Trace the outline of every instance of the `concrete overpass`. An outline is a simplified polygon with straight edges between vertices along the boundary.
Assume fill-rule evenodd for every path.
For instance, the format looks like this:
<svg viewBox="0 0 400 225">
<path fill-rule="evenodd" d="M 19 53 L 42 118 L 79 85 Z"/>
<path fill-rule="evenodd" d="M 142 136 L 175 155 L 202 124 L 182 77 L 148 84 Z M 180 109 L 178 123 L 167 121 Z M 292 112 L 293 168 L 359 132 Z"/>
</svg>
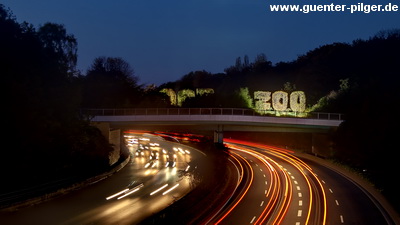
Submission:
<svg viewBox="0 0 400 225">
<path fill-rule="evenodd" d="M 335 113 L 311 113 L 308 118 L 292 117 L 285 117 L 263 116 L 259 115 L 250 109 L 224 108 L 149 108 L 145 109 L 82 109 L 81 114 L 88 117 L 91 122 L 100 122 L 109 123 L 111 127 L 119 128 L 155 126 L 182 127 L 182 126 L 200 130 L 210 130 L 214 131 L 215 142 L 222 142 L 223 134 L 224 131 L 250 131 L 273 132 L 294 132 L 325 133 L 339 126 L 343 120 L 342 115 Z"/>
</svg>

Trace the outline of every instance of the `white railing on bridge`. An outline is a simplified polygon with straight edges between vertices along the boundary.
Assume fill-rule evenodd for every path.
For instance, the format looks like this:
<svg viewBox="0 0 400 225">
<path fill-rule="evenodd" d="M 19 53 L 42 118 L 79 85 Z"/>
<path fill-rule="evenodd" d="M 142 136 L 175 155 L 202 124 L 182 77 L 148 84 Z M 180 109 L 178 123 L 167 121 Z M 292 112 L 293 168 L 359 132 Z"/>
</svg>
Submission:
<svg viewBox="0 0 400 225">
<path fill-rule="evenodd" d="M 110 116 L 133 115 L 230 115 L 253 116 L 263 116 L 251 109 L 237 108 L 117 108 L 113 109 L 109 108 L 104 108 L 102 109 L 81 109 L 81 114 L 88 116 Z M 316 119 L 327 120 L 343 120 L 343 114 L 337 113 L 312 112 L 307 114 L 307 116 L 302 118 Z M 267 116 L 272 117 L 271 114 Z"/>
</svg>

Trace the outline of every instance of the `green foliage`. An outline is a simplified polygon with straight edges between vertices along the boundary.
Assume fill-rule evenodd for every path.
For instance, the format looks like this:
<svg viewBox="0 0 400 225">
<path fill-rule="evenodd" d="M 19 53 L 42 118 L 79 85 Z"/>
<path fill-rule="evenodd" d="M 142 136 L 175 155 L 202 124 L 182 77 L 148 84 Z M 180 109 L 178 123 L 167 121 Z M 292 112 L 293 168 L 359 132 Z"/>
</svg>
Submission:
<svg viewBox="0 0 400 225">
<path fill-rule="evenodd" d="M 195 92 L 193 90 L 187 89 L 182 90 L 178 91 L 177 98 L 177 106 L 182 106 L 183 102 L 188 98 L 196 97 L 195 96 Z"/>
<path fill-rule="evenodd" d="M 243 100 L 245 105 L 243 105 L 247 108 L 254 108 L 253 99 L 250 94 L 248 89 L 247 87 L 245 88 L 240 88 L 238 94 L 242 100 Z"/>
</svg>

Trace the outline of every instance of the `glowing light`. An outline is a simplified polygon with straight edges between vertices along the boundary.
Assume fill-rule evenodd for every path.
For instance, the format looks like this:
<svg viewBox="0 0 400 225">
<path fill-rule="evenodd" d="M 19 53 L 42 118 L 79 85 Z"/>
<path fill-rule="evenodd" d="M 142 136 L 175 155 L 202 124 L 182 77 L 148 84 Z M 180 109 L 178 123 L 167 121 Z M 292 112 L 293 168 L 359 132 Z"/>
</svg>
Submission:
<svg viewBox="0 0 400 225">
<path fill-rule="evenodd" d="M 196 92 L 190 89 L 179 90 L 177 93 L 172 89 L 168 88 L 165 88 L 160 91 L 160 92 L 168 95 L 170 99 L 171 105 L 176 106 L 182 106 L 183 102 L 188 98 L 191 98 L 197 96 L 195 95 L 201 96 L 211 94 L 215 93 L 213 92 L 215 91 L 211 88 L 198 88 L 197 87 Z"/>
<path fill-rule="evenodd" d="M 163 193 L 163 195 L 164 195 L 170 192 L 179 186 L 179 183 L 175 185 Z"/>
<path fill-rule="evenodd" d="M 304 92 L 302 91 L 295 91 L 290 94 L 290 107 L 292 111 L 297 112 L 303 112 L 305 111 L 306 103 L 306 97 Z"/>
<path fill-rule="evenodd" d="M 125 193 L 125 192 L 129 191 L 129 189 L 125 189 L 121 191 L 106 198 L 106 200 L 111 200 L 109 199 L 115 198 L 115 197 Z"/>
<path fill-rule="evenodd" d="M 269 102 L 271 98 L 271 92 L 265 91 L 256 91 L 255 93 L 254 91 L 255 106 L 255 110 L 259 112 L 271 110 L 271 103 L 269 103 Z"/>
<path fill-rule="evenodd" d="M 153 195 L 157 193 L 168 186 L 168 184 L 166 184 L 164 185 L 158 189 L 150 193 L 150 195 Z"/>
<path fill-rule="evenodd" d="M 288 93 L 281 91 L 277 91 L 272 94 L 272 107 L 277 111 L 283 111 L 287 110 L 288 100 Z"/>
<path fill-rule="evenodd" d="M 255 111 L 261 114 L 272 114 L 279 115 L 303 116 L 306 108 L 306 97 L 304 91 L 295 91 L 290 94 L 290 99 L 287 92 L 281 91 L 277 91 L 271 94 L 271 92 L 267 91 L 255 91 L 254 94 L 255 103 L 254 108 Z M 297 114 L 301 112 L 303 114 Z"/>
<path fill-rule="evenodd" d="M 134 190 L 128 192 L 125 194 L 117 198 L 118 200 L 130 195 L 136 192 L 142 187 L 145 185 L 141 184 L 136 187 L 132 189 Z"/>
</svg>

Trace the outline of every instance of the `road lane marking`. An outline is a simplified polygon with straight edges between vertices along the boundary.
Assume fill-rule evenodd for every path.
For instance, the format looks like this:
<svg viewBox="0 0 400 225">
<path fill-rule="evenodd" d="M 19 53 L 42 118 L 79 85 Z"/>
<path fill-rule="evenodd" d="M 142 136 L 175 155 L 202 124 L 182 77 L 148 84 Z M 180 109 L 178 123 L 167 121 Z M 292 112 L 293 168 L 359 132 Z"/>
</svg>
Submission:
<svg viewBox="0 0 400 225">
<path fill-rule="evenodd" d="M 298 190 L 301 190 L 300 186 L 296 186 L 297 191 Z"/>
<path fill-rule="evenodd" d="M 303 201 L 301 200 L 299 200 L 299 206 L 302 206 L 303 205 Z"/>
<path fill-rule="evenodd" d="M 263 206 L 264 202 L 263 200 L 260 205 L 260 207 Z"/>
<path fill-rule="evenodd" d="M 339 204 L 338 200 L 335 200 L 336 205 L 339 206 Z"/>
<path fill-rule="evenodd" d="M 295 179 L 294 184 L 296 184 L 297 186 L 298 183 Z"/>
<path fill-rule="evenodd" d="M 300 222 L 296 222 L 296 224 L 294 225 L 300 225 Z"/>
<path fill-rule="evenodd" d="M 251 223 L 253 223 L 256 218 L 256 216 L 254 216 L 250 222 Z"/>
<path fill-rule="evenodd" d="M 342 223 L 344 223 L 344 219 L 342 215 L 340 215 L 341 224 Z"/>
<path fill-rule="evenodd" d="M 302 210 L 298 210 L 297 216 L 300 217 L 302 216 Z"/>
<path fill-rule="evenodd" d="M 330 187 L 329 190 L 332 194 L 333 192 L 333 191 Z"/>
<path fill-rule="evenodd" d="M 298 194 L 298 197 L 302 198 L 300 197 L 302 197 L 302 193 L 300 191 Z"/>
</svg>

